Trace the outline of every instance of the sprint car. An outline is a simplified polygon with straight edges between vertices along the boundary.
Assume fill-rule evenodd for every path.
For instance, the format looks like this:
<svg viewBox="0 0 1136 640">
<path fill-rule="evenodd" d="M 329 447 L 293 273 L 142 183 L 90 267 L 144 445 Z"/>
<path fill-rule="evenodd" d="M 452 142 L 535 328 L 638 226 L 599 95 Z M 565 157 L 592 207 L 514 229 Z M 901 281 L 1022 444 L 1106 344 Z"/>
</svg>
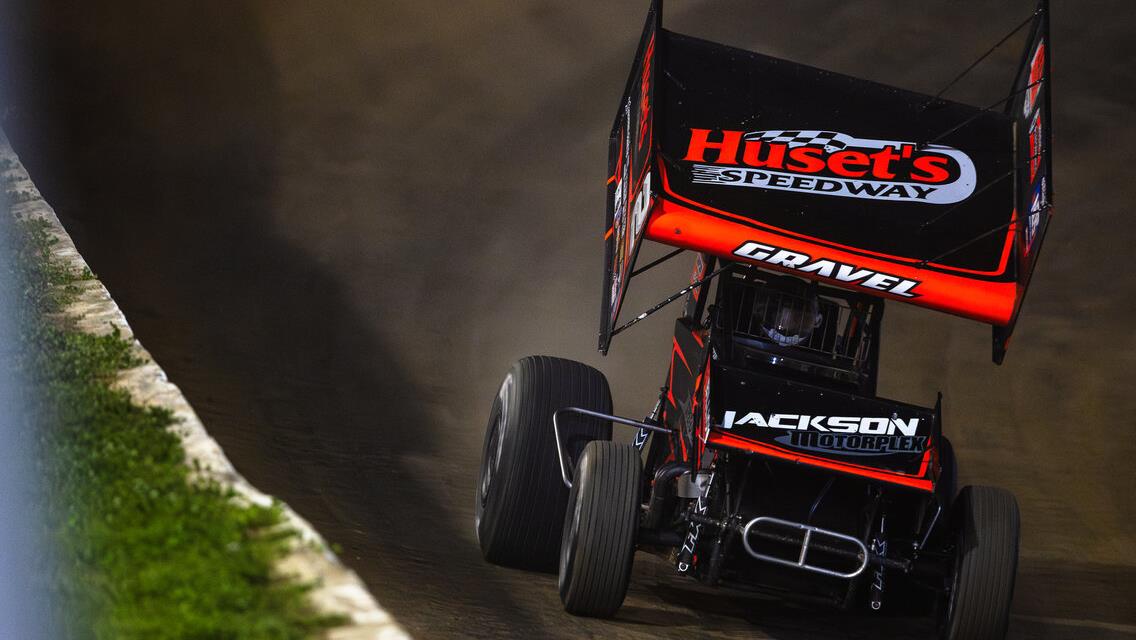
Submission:
<svg viewBox="0 0 1136 640">
<path fill-rule="evenodd" d="M 888 299 L 990 323 L 994 363 L 1002 364 L 1052 214 L 1048 8 L 1044 1 L 1023 25 L 1027 42 L 1019 70 L 1000 108 L 979 108 L 849 77 L 663 30 L 661 2 L 653 2 L 611 134 L 599 350 L 606 355 L 614 336 L 670 303 L 683 299 L 657 403 L 643 420 L 617 416 L 604 374 L 582 363 L 546 356 L 525 357 L 510 369 L 491 405 L 474 510 L 480 548 L 487 562 L 559 573 L 559 597 L 572 615 L 614 616 L 626 596 L 636 550 L 660 554 L 682 575 L 708 585 L 764 591 L 849 608 L 914 610 L 929 616 L 945 639 L 996 638 L 1006 634 L 1018 558 L 1019 511 L 1013 494 L 991 486 L 956 487 L 957 465 L 942 420 L 942 395 L 926 407 L 877 396 L 882 320 Z M 680 290 L 623 324 L 617 323 L 629 280 L 646 270 L 689 250 L 694 256 L 693 274 Z M 639 268 L 635 266 L 645 240 L 673 248 Z M 628 444 L 611 439 L 615 424 L 635 430 Z"/>
</svg>

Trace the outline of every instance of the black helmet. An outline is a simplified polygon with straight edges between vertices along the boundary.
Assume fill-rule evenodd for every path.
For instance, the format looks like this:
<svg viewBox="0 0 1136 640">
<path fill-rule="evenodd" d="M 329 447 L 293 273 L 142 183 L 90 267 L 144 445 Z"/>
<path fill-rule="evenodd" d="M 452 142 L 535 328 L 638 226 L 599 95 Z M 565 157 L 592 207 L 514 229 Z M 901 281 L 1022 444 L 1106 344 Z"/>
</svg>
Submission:
<svg viewBox="0 0 1136 640">
<path fill-rule="evenodd" d="M 795 346 L 807 341 L 817 327 L 821 324 L 823 317 L 819 309 L 819 302 L 815 284 L 811 284 L 791 276 L 770 276 L 767 280 L 768 295 L 762 309 L 758 309 L 755 304 L 755 313 L 762 313 L 760 325 L 766 336 L 775 343 L 781 346 Z"/>
</svg>

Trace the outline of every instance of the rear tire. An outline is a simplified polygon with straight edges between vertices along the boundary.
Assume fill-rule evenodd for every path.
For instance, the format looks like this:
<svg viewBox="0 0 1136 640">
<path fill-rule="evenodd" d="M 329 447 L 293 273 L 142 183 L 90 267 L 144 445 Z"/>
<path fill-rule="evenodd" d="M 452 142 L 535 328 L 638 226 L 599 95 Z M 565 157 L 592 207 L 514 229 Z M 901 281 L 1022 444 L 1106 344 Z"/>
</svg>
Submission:
<svg viewBox="0 0 1136 640">
<path fill-rule="evenodd" d="M 545 356 L 531 356 L 519 360 L 509 371 L 493 403 L 486 432 L 475 509 L 475 523 L 479 544 L 484 558 L 491 563 L 518 568 L 550 572 L 556 570 L 564 515 L 568 500 L 568 490 L 562 479 L 551 417 L 558 409 L 573 406 L 609 414 L 613 411 L 609 385 L 601 372 L 582 363 Z M 566 457 L 576 460 L 587 441 L 611 439 L 611 423 L 569 414 L 560 418 L 560 429 Z"/>
<path fill-rule="evenodd" d="M 953 522 L 957 531 L 953 583 L 948 599 L 943 626 L 943 637 L 949 640 L 976 640 L 1001 639 L 1006 635 L 1017 567 L 1020 525 L 1018 505 L 1012 493 L 999 488 L 968 485 L 959 494 L 955 505 Z"/>
<path fill-rule="evenodd" d="M 620 607 L 627 593 L 633 561 L 640 509 L 640 490 L 642 478 L 642 465 L 639 452 L 634 446 L 605 442 L 591 442 L 586 446 L 578 464 L 565 518 L 560 559 L 559 592 L 566 611 L 575 615 L 610 618 Z"/>
</svg>

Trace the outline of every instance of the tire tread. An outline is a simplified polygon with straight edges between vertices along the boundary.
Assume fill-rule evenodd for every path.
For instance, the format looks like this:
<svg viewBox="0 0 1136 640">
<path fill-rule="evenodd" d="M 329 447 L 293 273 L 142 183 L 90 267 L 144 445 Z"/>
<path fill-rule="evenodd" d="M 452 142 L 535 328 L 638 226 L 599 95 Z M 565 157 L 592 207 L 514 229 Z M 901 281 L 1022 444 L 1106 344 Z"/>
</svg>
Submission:
<svg viewBox="0 0 1136 640">
<path fill-rule="evenodd" d="M 1020 516 L 1017 503 L 1012 493 L 996 487 L 968 486 L 960 492 L 956 503 L 959 531 L 957 553 L 962 554 L 957 566 L 956 593 L 950 594 L 954 601 L 953 616 L 946 622 L 945 637 L 951 640 L 980 640 L 1004 638 L 1007 632 L 1017 566 L 1020 528 Z"/>
<path fill-rule="evenodd" d="M 578 483 L 577 500 L 581 502 L 579 527 L 573 563 L 561 577 L 561 598 L 567 611 L 571 614 L 607 618 L 618 610 L 626 596 L 633 560 L 639 515 L 642 470 L 639 452 L 633 446 L 599 441 L 586 445 L 574 483 Z M 571 505 L 565 519 L 575 517 Z"/>
</svg>

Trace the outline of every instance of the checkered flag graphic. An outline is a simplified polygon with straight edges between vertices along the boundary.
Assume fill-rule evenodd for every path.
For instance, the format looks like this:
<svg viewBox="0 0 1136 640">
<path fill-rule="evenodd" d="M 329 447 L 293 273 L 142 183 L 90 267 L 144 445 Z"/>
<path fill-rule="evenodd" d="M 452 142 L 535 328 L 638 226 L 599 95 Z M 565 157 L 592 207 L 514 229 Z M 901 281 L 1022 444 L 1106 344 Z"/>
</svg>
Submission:
<svg viewBox="0 0 1136 640">
<path fill-rule="evenodd" d="M 775 130 L 750 132 L 745 135 L 745 140 L 759 140 L 769 143 L 784 144 L 791 148 L 806 145 L 822 146 L 830 153 L 844 149 L 852 143 L 853 139 L 849 136 L 840 133 L 827 131 Z"/>
</svg>

